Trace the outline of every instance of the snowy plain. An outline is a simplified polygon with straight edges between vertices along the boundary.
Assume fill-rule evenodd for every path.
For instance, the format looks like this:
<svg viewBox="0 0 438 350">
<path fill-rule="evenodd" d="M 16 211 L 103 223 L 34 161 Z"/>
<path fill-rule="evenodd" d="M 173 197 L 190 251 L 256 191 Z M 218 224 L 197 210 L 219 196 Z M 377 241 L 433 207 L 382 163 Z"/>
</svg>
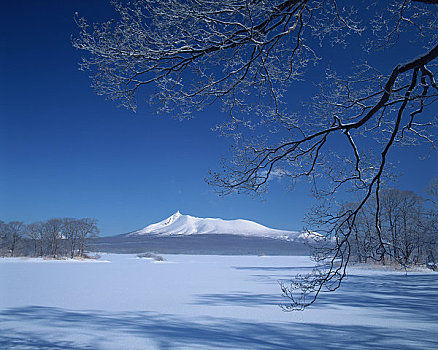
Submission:
<svg viewBox="0 0 438 350">
<path fill-rule="evenodd" d="M 134 255 L 103 254 L 100 260 L 92 261 L 47 261 L 38 259 L 0 258 L 0 349 L 255 349 L 438 349 L 438 274 L 429 272 L 405 273 L 375 269 L 352 268 L 348 278 L 338 292 L 324 294 L 314 306 L 303 312 L 282 312 L 278 305 L 286 300 L 282 299 L 278 281 L 302 272 L 310 271 L 313 264 L 308 257 L 288 256 L 214 256 L 164 255 L 164 262 L 138 258 Z"/>
</svg>

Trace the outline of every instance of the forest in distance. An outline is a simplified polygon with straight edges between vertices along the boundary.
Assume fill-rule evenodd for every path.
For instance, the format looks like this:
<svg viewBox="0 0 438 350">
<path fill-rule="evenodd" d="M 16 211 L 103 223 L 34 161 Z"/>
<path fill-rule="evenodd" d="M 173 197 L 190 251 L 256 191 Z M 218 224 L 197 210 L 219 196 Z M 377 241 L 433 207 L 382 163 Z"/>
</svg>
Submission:
<svg viewBox="0 0 438 350">
<path fill-rule="evenodd" d="M 20 221 L 13 221 L 6 223 L 0 220 L 0 256 L 7 257 L 26 256 L 56 258 L 54 259 L 67 258 L 86 257 L 87 245 L 89 239 L 98 237 L 99 233 L 99 229 L 97 225 L 97 219 L 87 218 L 78 219 L 74 218 L 54 218 L 52 219 L 26 224 Z"/>
<path fill-rule="evenodd" d="M 425 199 L 411 191 L 404 191 L 397 189 L 390 189 L 382 190 L 380 194 L 380 208 L 376 217 L 376 201 L 372 201 L 362 207 L 358 214 L 357 220 L 353 223 L 345 222 L 345 226 L 351 225 L 347 229 L 352 231 L 352 239 L 350 245 L 352 261 L 361 263 L 376 261 L 383 264 L 390 263 L 395 263 L 401 266 L 420 265 L 426 265 L 436 270 L 438 254 L 438 216 L 437 207 L 438 181 L 434 178 L 427 190 L 431 198 Z M 380 237 L 385 244 L 385 250 L 373 249 L 377 246 L 376 237 Z M 345 211 L 355 203 L 348 203 L 343 206 Z M 379 223 L 380 232 L 376 232 L 376 219 Z M 330 218 L 320 216 L 317 220 L 330 220 Z"/>
</svg>

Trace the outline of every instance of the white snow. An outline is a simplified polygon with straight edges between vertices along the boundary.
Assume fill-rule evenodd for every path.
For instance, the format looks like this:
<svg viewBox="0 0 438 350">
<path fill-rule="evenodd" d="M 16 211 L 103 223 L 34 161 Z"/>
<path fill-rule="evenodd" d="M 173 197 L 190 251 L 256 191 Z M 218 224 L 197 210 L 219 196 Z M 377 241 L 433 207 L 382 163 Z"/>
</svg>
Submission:
<svg viewBox="0 0 438 350">
<path fill-rule="evenodd" d="M 110 263 L 97 263 L 93 261 L 46 261 L 0 258 L 0 349 L 7 349 L 204 349 L 438 349 L 438 273 L 413 273 L 406 276 L 403 272 L 354 268 L 340 290 L 323 294 L 315 305 L 303 312 L 285 313 L 277 305 L 284 302 L 277 282 L 299 273 L 311 271 L 312 263 L 308 257 L 206 256 L 164 255 L 166 262 L 155 262 L 151 259 L 140 259 L 133 255 L 104 254 L 101 260 Z"/>
<path fill-rule="evenodd" d="M 252 221 L 240 219 L 236 220 L 226 220 L 218 218 L 200 218 L 188 215 L 184 215 L 177 211 L 176 213 L 158 223 L 152 224 L 140 230 L 130 233 L 129 236 L 142 235 L 158 235 L 162 236 L 181 235 L 206 234 L 235 234 L 247 236 L 254 236 L 293 240 L 305 240 L 311 238 L 308 234 L 300 232 L 272 229 Z"/>
</svg>

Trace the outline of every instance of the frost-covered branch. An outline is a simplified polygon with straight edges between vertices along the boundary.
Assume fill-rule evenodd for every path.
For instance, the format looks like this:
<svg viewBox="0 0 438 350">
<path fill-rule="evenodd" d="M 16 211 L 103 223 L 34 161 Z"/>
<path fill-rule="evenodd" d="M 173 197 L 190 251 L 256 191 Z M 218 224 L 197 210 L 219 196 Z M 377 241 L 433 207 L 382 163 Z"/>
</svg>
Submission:
<svg viewBox="0 0 438 350">
<path fill-rule="evenodd" d="M 382 233 L 380 194 L 385 178 L 391 176 L 389 165 L 393 146 L 425 142 L 434 147 L 437 140 L 436 105 L 438 90 L 435 78 L 438 60 L 438 7 L 436 1 L 416 0 L 396 0 L 388 2 L 325 0 L 222 1 L 198 0 L 137 0 L 129 3 L 114 3 L 119 19 L 91 26 L 85 19 L 76 16 L 79 32 L 72 45 L 86 53 L 80 68 L 91 70 L 95 91 L 135 111 L 140 93 L 144 88 L 153 103 L 158 103 L 158 110 L 181 118 L 190 117 L 212 103 L 221 104 L 230 117 L 217 127 L 221 134 L 231 136 L 235 142 L 233 159 L 224 161 L 221 171 L 211 172 L 208 181 L 222 193 L 263 191 L 268 187 L 270 178 L 280 176 L 293 182 L 307 178 L 313 183 L 315 194 L 322 204 L 313 212 L 310 231 L 325 232 L 330 243 L 323 247 L 319 245 L 315 257 L 321 264 L 312 274 L 298 278 L 289 286 L 282 285 L 284 295 L 292 302 L 286 309 L 301 309 L 313 303 L 321 291 L 337 289 L 345 276 L 351 252 L 351 243 L 358 218 L 370 202 L 374 202 L 373 258 L 383 257 L 388 248 Z M 294 83 L 306 81 L 308 68 L 316 66 L 327 49 L 340 50 L 351 44 L 353 40 L 362 42 L 361 54 L 369 59 L 337 72 L 327 69 L 326 78 L 313 98 L 307 100 L 302 109 L 293 111 L 287 93 L 294 90 Z M 354 192 L 359 199 L 354 206 L 347 208 L 337 205 L 338 194 Z M 369 62 L 383 58 L 393 60 L 389 69 Z M 400 51 L 394 49 L 403 39 L 406 61 L 398 55 Z"/>
</svg>

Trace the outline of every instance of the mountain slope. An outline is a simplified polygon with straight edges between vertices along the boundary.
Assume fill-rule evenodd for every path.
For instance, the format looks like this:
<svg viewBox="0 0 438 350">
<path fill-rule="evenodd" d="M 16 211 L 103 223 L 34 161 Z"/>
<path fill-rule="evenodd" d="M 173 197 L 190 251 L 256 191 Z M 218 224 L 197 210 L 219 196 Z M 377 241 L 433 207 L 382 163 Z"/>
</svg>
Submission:
<svg viewBox="0 0 438 350">
<path fill-rule="evenodd" d="M 157 223 L 148 226 L 140 230 L 128 234 L 129 237 L 141 236 L 145 235 L 152 236 L 182 236 L 193 235 L 216 234 L 226 234 L 247 236 L 254 237 L 263 237 L 281 239 L 292 241 L 299 240 L 307 240 L 310 234 L 301 232 L 272 229 L 257 223 L 247 220 L 225 220 L 218 218 L 200 218 L 181 214 L 179 211 L 169 217 Z"/>
</svg>

